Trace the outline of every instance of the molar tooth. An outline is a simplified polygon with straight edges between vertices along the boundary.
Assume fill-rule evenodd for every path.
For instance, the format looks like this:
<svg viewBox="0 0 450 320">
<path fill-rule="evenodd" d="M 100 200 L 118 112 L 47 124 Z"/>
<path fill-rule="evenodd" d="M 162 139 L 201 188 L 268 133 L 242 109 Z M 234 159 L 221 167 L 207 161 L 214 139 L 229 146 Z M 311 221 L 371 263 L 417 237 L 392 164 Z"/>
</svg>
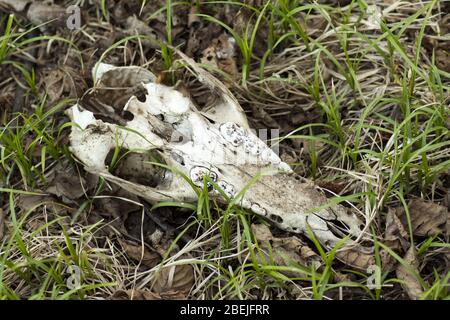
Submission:
<svg viewBox="0 0 450 320">
<path fill-rule="evenodd" d="M 224 139 L 229 142 L 234 146 L 238 146 L 242 144 L 244 141 L 245 134 L 245 130 L 235 123 L 231 122 L 225 122 L 227 123 L 223 123 L 220 127 L 220 131 Z"/>
<path fill-rule="evenodd" d="M 193 167 L 190 171 L 190 178 L 195 185 L 201 187 L 203 187 L 203 178 L 204 176 L 208 176 L 215 182 L 217 181 L 218 175 L 213 171 L 205 167 L 199 166 L 195 166 L 197 167 Z M 207 186 L 210 187 L 210 183 L 208 181 Z"/>
<path fill-rule="evenodd" d="M 218 185 L 222 190 L 229 198 L 233 198 L 235 195 L 236 194 L 235 187 L 231 184 L 225 181 L 220 181 L 219 180 Z"/>
<path fill-rule="evenodd" d="M 252 204 L 251 201 L 247 200 L 249 199 L 243 198 L 241 201 L 242 208 L 243 207 L 249 209 L 251 209 Z"/>
</svg>

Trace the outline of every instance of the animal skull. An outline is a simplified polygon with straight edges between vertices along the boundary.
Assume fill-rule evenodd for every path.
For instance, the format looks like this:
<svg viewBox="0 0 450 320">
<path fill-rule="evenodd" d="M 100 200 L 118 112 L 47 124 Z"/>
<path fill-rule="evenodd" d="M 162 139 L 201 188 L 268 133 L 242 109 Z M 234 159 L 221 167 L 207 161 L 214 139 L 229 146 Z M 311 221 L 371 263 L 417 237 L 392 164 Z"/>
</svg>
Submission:
<svg viewBox="0 0 450 320">
<path fill-rule="evenodd" d="M 221 95 L 221 102 L 201 113 L 190 99 L 175 89 L 152 81 L 155 77 L 146 70 L 136 67 L 117 67 L 101 64 L 96 68 L 96 91 L 113 79 L 119 79 L 124 72 L 131 74 L 139 81 L 146 80 L 142 85 L 145 90 L 145 101 L 141 101 L 135 96 L 131 97 L 121 111 L 132 113 L 132 119 L 120 125 L 96 118 L 92 112 L 77 104 L 68 109 L 67 113 L 73 123 L 70 139 L 70 150 L 84 165 L 87 171 L 94 173 L 153 203 L 170 200 L 193 202 L 197 200 L 196 188 L 208 188 L 210 196 L 224 202 L 232 200 L 238 205 L 266 218 L 279 227 L 290 232 L 308 234 L 308 226 L 324 246 L 331 248 L 345 236 L 359 237 L 361 232 L 359 219 L 340 205 L 327 205 L 327 198 L 310 182 L 300 182 L 287 164 L 250 130 L 242 109 L 228 90 L 215 78 L 199 67 L 189 58 L 182 56 L 185 61 L 196 71 L 200 79 Z M 109 173 L 105 161 L 108 154 L 118 146 L 137 153 L 147 153 L 154 149 L 160 154 L 168 168 L 155 186 L 136 183 Z"/>
</svg>

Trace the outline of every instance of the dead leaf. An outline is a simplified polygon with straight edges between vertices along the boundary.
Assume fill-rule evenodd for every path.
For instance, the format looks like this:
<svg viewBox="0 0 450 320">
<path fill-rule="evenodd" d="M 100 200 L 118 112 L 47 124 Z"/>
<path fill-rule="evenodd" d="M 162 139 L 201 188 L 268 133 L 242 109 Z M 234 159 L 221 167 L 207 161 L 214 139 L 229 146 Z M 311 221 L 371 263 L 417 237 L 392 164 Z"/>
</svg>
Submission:
<svg viewBox="0 0 450 320">
<path fill-rule="evenodd" d="M 139 200 L 136 196 L 122 189 L 117 188 L 117 186 L 113 186 L 112 190 L 109 192 L 105 192 L 101 198 L 95 199 L 95 205 L 97 210 L 114 218 L 118 218 L 124 220 L 126 220 L 129 214 L 133 212 L 137 211 L 142 208 L 137 204 Z"/>
<path fill-rule="evenodd" d="M 321 188 L 328 190 L 336 194 L 342 194 L 342 193 L 345 189 L 347 185 L 348 184 L 342 183 L 344 182 L 329 181 L 321 180 L 317 180 L 315 184 Z"/>
<path fill-rule="evenodd" d="M 162 267 L 155 276 L 154 281 L 152 287 L 152 291 L 159 294 L 170 292 L 182 292 L 186 293 L 190 291 L 194 283 L 194 270 L 192 266 L 187 264 L 171 266 Z"/>
<path fill-rule="evenodd" d="M 83 88 L 83 80 L 80 75 L 76 73 L 76 71 L 67 65 L 63 68 L 56 68 L 48 70 L 43 70 L 43 78 L 45 90 L 48 96 L 48 100 L 50 104 L 55 102 L 63 97 L 77 97 L 78 93 L 77 90 L 77 86 L 81 85 Z M 81 87 L 79 91 L 82 91 Z"/>
<path fill-rule="evenodd" d="M 302 12 L 299 16 L 299 22 L 303 29 L 307 31 L 307 34 L 312 34 L 315 32 L 323 32 L 327 26 L 328 22 L 324 16 L 322 15 L 314 15 L 308 14 L 308 15 Z"/>
<path fill-rule="evenodd" d="M 8 9 L 12 9 L 18 12 L 22 12 L 25 8 L 31 1 L 32 0 L 0 0 L 0 7 L 2 7 Z"/>
<path fill-rule="evenodd" d="M 420 199 L 415 199 L 409 202 L 409 210 L 413 234 L 416 236 L 437 236 L 446 233 L 446 225 L 449 214 L 449 212 L 447 208 L 438 204 Z M 407 227 L 407 217 L 403 210 L 396 210 L 400 215 L 399 217 L 406 229 Z"/>
<path fill-rule="evenodd" d="M 372 253 L 368 253 L 364 252 L 357 247 L 352 248 L 344 249 L 336 251 L 336 257 L 343 262 L 348 265 L 358 269 L 366 271 L 370 266 L 375 264 L 375 257 Z"/>
<path fill-rule="evenodd" d="M 22 210 L 22 211 L 27 212 L 42 204 L 43 203 L 48 201 L 52 199 L 51 197 L 43 195 L 32 195 L 22 194 L 18 196 L 17 206 Z"/>
<path fill-rule="evenodd" d="M 35 25 L 41 25 L 47 22 L 51 21 L 51 24 L 57 26 L 62 27 L 66 27 L 66 22 L 71 13 L 66 11 L 66 8 L 56 4 L 49 4 L 41 3 L 37 1 L 26 1 L 31 3 L 25 11 L 27 3 L 24 7 L 23 5 L 24 1 L 20 1 L 19 5 L 11 6 L 15 9 L 18 9 L 25 14 L 28 20 Z M 48 23 L 40 27 L 41 30 L 47 30 L 49 26 Z M 1 2 L 10 2 L 4 0 Z M 15 0 L 11 2 L 16 2 Z"/>
<path fill-rule="evenodd" d="M 130 67 L 114 68 L 116 67 L 103 69 L 99 67 L 96 71 L 96 77 L 97 82 L 94 90 L 91 95 L 86 95 L 83 99 L 84 103 L 89 107 L 99 108 L 91 111 L 96 112 L 104 115 L 113 116 L 116 111 L 121 109 L 126 102 L 134 95 L 141 97 L 145 91 L 140 83 L 154 82 L 156 79 L 155 75 L 146 69 L 135 66 L 128 66 Z"/>
<path fill-rule="evenodd" d="M 73 167 L 69 167 L 65 168 L 60 168 L 55 170 L 53 179 L 50 181 L 49 186 L 45 191 L 63 199 L 71 201 L 81 198 L 84 194 L 87 187 L 86 180 L 82 177 L 75 171 Z"/>
<path fill-rule="evenodd" d="M 198 8 L 196 5 L 192 5 L 190 9 L 190 11 L 188 15 L 188 20 L 187 24 L 188 28 L 198 28 L 198 27 L 201 23 L 200 17 L 196 14 L 198 14 Z"/>
<path fill-rule="evenodd" d="M 399 264 L 396 271 L 397 278 L 403 281 L 402 285 L 408 295 L 412 300 L 416 300 L 420 297 L 423 292 L 423 289 L 420 283 L 416 277 L 411 271 L 413 270 L 418 272 L 418 267 L 419 263 L 417 257 L 414 246 L 411 246 L 403 258 L 408 265 L 409 269 L 402 264 Z"/>
<path fill-rule="evenodd" d="M 353 280 L 350 274 L 343 273 L 338 271 L 337 271 L 333 273 L 334 277 L 334 280 L 337 282 L 349 282 L 353 281 Z"/>
<path fill-rule="evenodd" d="M 279 124 L 268 112 L 263 109 L 265 108 L 256 105 L 252 105 L 253 116 L 257 119 L 259 120 L 265 125 L 270 128 L 280 128 Z"/>
<path fill-rule="evenodd" d="M 154 251 L 150 251 L 146 246 L 142 246 L 138 244 L 135 244 L 130 241 L 122 240 L 119 241 L 127 256 L 138 262 L 142 265 L 150 269 L 154 267 L 161 261 L 161 257 L 158 253 Z"/>
<path fill-rule="evenodd" d="M 161 179 L 163 178 L 165 170 L 159 166 L 150 163 L 155 160 L 149 154 L 135 153 L 130 153 L 119 162 L 114 172 L 118 176 L 129 181 L 149 186 L 156 186 Z"/>
<path fill-rule="evenodd" d="M 111 298 L 113 300 L 184 300 L 188 297 L 183 293 L 175 291 L 165 292 L 160 294 L 144 289 L 135 289 L 133 290 L 119 290 L 115 292 Z"/>
<path fill-rule="evenodd" d="M 312 265 L 317 269 L 321 264 L 321 259 L 317 253 L 316 253 L 298 238 L 294 236 L 284 238 L 280 238 L 273 236 L 268 226 L 261 224 L 253 224 L 251 227 L 254 235 L 259 245 L 259 247 L 265 255 L 265 262 L 268 263 L 272 259 L 275 264 L 281 266 L 287 265 L 293 261 L 303 266 Z"/>
<path fill-rule="evenodd" d="M 394 270 L 396 265 L 397 265 L 397 260 L 387 251 L 383 249 L 378 253 L 380 254 L 382 269 L 385 272 L 390 272 Z"/>
</svg>

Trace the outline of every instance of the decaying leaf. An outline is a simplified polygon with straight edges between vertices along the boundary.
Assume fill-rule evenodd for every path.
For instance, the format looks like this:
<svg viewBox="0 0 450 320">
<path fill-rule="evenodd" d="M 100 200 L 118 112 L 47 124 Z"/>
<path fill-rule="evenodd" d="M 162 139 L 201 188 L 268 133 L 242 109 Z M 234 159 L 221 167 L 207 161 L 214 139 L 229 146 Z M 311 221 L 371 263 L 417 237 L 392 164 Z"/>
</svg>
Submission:
<svg viewBox="0 0 450 320">
<path fill-rule="evenodd" d="M 446 226 L 449 213 L 447 208 L 438 204 L 420 199 L 415 199 L 410 201 L 408 205 L 411 222 L 412 231 L 415 236 L 436 236 L 444 234 L 446 231 Z M 406 231 L 408 227 L 407 217 L 404 210 L 402 207 L 396 208 L 396 212 Z"/>
<path fill-rule="evenodd" d="M 375 258 L 372 251 L 364 252 L 360 248 L 357 247 L 353 248 L 346 248 L 336 251 L 336 257 L 343 262 L 348 265 L 358 269 L 366 271 L 369 267 L 375 264 Z"/>
<path fill-rule="evenodd" d="M 140 20 L 134 15 L 126 18 L 126 24 L 127 28 L 126 33 L 129 35 L 137 35 L 135 34 L 145 35 L 146 37 L 139 40 L 145 45 L 156 49 L 160 48 L 160 44 L 157 35 L 156 31 L 149 26 L 149 25 L 144 22 Z"/>
<path fill-rule="evenodd" d="M 188 16 L 188 20 L 187 24 L 188 28 L 194 28 L 199 25 L 201 21 L 199 16 L 197 15 L 198 13 L 198 6 L 194 5 L 192 5 Z"/>
<path fill-rule="evenodd" d="M 321 263 L 321 257 L 298 238 L 294 236 L 284 238 L 280 238 L 273 236 L 268 226 L 261 224 L 253 224 L 251 227 L 260 249 L 264 256 L 265 263 L 269 263 L 272 261 L 277 265 L 283 266 L 284 265 L 288 265 L 293 262 L 297 263 L 303 266 L 313 265 L 317 269 Z"/>
<path fill-rule="evenodd" d="M 397 278 L 403 281 L 402 285 L 410 298 L 410 299 L 415 300 L 419 298 L 423 292 L 422 286 L 413 272 L 418 272 L 418 266 L 419 264 L 414 246 L 411 246 L 403 258 L 406 263 L 407 263 L 408 267 L 404 266 L 403 264 L 399 263 L 396 271 Z"/>
<path fill-rule="evenodd" d="M 1 0 L 0 3 L 0 7 L 3 7 L 7 9 L 12 9 L 18 12 L 22 12 L 25 8 L 31 1 L 32 0 Z"/>
<path fill-rule="evenodd" d="M 254 105 L 252 108 L 253 114 L 254 117 L 259 120 L 265 125 L 270 128 L 280 128 L 280 126 L 276 120 L 267 112 L 262 107 Z"/>
<path fill-rule="evenodd" d="M 215 106 L 200 112 L 191 100 L 176 89 L 153 82 L 147 70 L 134 73 L 148 76 L 132 79 L 127 75 L 122 75 L 122 71 L 141 70 L 138 66 L 121 68 L 100 64 L 95 70 L 96 86 L 104 82 L 104 75 L 116 79 L 114 85 L 121 87 L 120 81 L 127 81 L 128 85 L 145 80 L 142 86 L 145 93 L 141 100 L 132 95 L 121 109 L 116 104 L 112 111 L 118 119 L 127 113 L 120 124 L 104 120 L 78 104 L 67 110 L 68 117 L 79 126 L 73 126 L 70 136 L 70 150 L 85 166 L 87 171 L 98 175 L 151 202 L 170 201 L 195 202 L 198 196 L 194 189 L 204 185 L 204 176 L 211 178 L 224 193 L 210 187 L 210 197 L 224 203 L 228 202 L 227 198 L 239 197 L 235 203 L 264 217 L 279 227 L 290 232 L 307 234 L 310 227 L 316 238 L 327 248 L 333 247 L 346 235 L 365 238 L 361 233 L 361 222 L 355 214 L 340 205 L 330 204 L 327 198 L 309 181 L 303 182 L 292 174 L 292 169 L 271 149 L 251 131 L 241 107 L 226 87 L 218 80 L 202 69 L 191 59 L 177 51 L 182 58 L 221 99 Z M 108 172 L 105 161 L 109 153 L 119 145 L 122 149 L 149 153 L 153 151 L 170 170 L 165 170 L 156 185 L 150 183 L 138 184 Z M 358 245 L 348 240 L 352 248 L 345 256 L 355 263 L 368 255 Z M 191 185 L 179 172 L 193 181 Z M 245 195 L 237 193 L 247 187 Z"/>
<path fill-rule="evenodd" d="M 80 79 L 80 75 L 75 73 L 73 69 L 67 65 L 63 66 L 65 67 L 56 68 L 43 71 L 43 81 L 48 98 L 49 104 L 56 102 L 58 99 L 77 96 L 77 89 L 81 91 L 77 86 L 83 85 L 83 79 Z"/>
<path fill-rule="evenodd" d="M 386 217 L 386 228 L 384 238 L 384 243 L 389 247 L 394 250 L 402 249 L 406 251 L 410 244 L 409 241 L 409 237 L 407 232 L 404 226 L 396 214 L 397 210 L 396 208 L 390 208 Z"/>
<path fill-rule="evenodd" d="M 67 169 L 70 171 L 56 171 L 54 177 L 49 186 L 46 190 L 47 193 L 53 194 L 64 199 L 73 200 L 78 199 L 84 195 L 85 190 L 82 185 L 86 186 L 86 180 L 80 176 L 76 175 L 72 170 Z"/>
<path fill-rule="evenodd" d="M 115 218 L 121 217 L 125 220 L 130 213 L 142 208 L 136 204 L 137 198 L 136 196 L 124 190 L 118 190 L 115 187 L 112 192 L 108 192 L 108 194 L 114 194 L 114 196 L 105 195 L 95 200 L 96 209 Z"/>
<path fill-rule="evenodd" d="M 126 254 L 128 256 L 137 262 L 146 267 L 150 269 L 156 266 L 161 260 L 161 256 L 157 252 L 149 250 L 146 246 L 144 246 L 132 243 L 131 241 L 121 240 L 120 243 Z"/>
</svg>

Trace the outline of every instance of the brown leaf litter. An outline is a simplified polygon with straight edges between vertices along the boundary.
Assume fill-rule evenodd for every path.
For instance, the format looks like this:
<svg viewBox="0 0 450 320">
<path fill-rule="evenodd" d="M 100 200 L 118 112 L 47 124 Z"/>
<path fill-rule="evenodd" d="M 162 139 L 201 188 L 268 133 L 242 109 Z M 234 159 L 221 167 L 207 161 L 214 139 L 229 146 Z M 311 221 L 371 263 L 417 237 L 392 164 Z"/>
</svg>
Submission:
<svg viewBox="0 0 450 320">
<path fill-rule="evenodd" d="M 159 293 L 174 292 L 181 292 L 188 293 L 191 289 L 193 285 L 195 280 L 194 275 L 194 269 L 192 265 L 184 264 L 179 265 L 169 266 L 163 266 L 160 270 L 156 271 L 155 277 L 152 284 L 151 288 L 153 292 Z"/>
<path fill-rule="evenodd" d="M 408 203 L 409 214 L 413 235 L 420 237 L 425 237 L 445 235 L 447 231 L 447 223 L 449 215 L 449 210 L 444 206 L 431 202 L 420 199 L 413 199 Z M 390 220 L 394 220 L 399 229 L 400 235 L 408 239 L 407 229 L 408 231 L 408 217 L 403 207 L 398 207 L 391 210 L 396 217 L 391 216 Z M 388 236 L 392 239 L 392 233 Z"/>
<path fill-rule="evenodd" d="M 171 291 L 160 293 L 156 293 L 147 289 L 132 289 L 128 290 L 119 290 L 114 293 L 111 298 L 113 300 L 184 300 L 187 298 L 186 294 L 181 292 L 175 291 Z"/>
<path fill-rule="evenodd" d="M 236 80 L 239 74 L 235 58 L 235 48 L 236 44 L 234 38 L 223 32 L 219 37 L 212 40 L 210 46 L 203 50 L 201 55 L 200 62 L 203 64 L 211 66 L 217 69 L 221 70 L 230 76 L 232 80 Z M 226 77 L 224 80 L 227 81 Z"/>
<path fill-rule="evenodd" d="M 321 257 L 306 244 L 296 236 L 290 236 L 282 238 L 274 236 L 267 225 L 261 224 L 252 224 L 251 228 L 263 256 L 258 258 L 262 259 L 261 263 L 274 263 L 279 266 L 289 265 L 293 262 L 305 266 L 313 266 L 316 270 L 321 264 Z"/>
<path fill-rule="evenodd" d="M 403 207 L 390 208 L 386 218 L 386 227 L 384 235 L 384 243 L 393 250 L 399 252 L 405 252 L 403 257 L 404 263 L 396 262 L 397 266 L 395 270 L 398 279 L 402 280 L 402 285 L 409 298 L 413 300 L 419 299 L 424 290 L 419 280 L 420 272 L 420 262 L 415 247 L 411 243 L 408 224 L 408 215 Z M 409 217 L 412 233 L 415 237 L 429 237 L 446 235 L 449 216 L 449 211 L 447 207 L 428 201 L 421 199 L 413 199 L 408 203 Z"/>
<path fill-rule="evenodd" d="M 140 264 L 150 269 L 154 267 L 160 263 L 161 257 L 159 253 L 153 250 L 150 250 L 147 246 L 138 244 L 127 240 L 121 239 L 119 242 L 127 256 L 131 258 Z"/>
</svg>

